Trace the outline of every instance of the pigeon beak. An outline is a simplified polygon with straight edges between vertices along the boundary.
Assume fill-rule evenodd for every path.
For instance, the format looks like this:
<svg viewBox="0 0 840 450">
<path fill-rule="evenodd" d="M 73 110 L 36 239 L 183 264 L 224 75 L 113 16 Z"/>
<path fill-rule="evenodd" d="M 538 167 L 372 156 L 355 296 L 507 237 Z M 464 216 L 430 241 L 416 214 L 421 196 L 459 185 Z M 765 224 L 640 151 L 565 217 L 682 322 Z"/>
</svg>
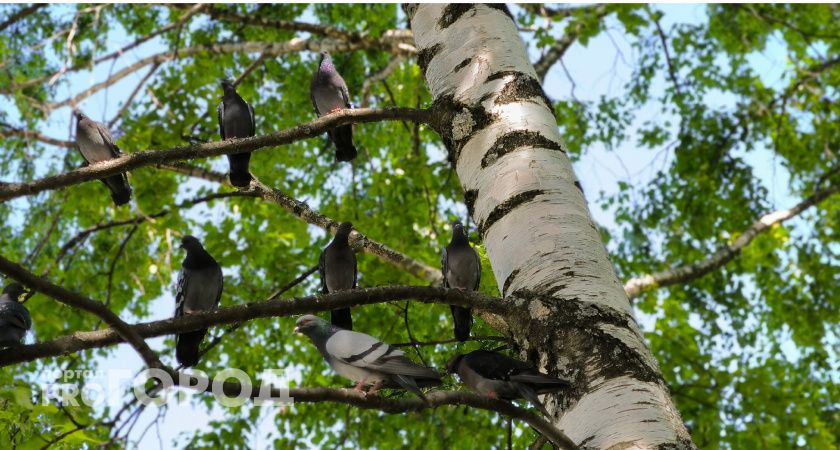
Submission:
<svg viewBox="0 0 840 450">
<path fill-rule="evenodd" d="M 300 334 L 301 332 L 299 327 L 297 326 L 293 329 L 293 333 L 295 333 Z"/>
</svg>

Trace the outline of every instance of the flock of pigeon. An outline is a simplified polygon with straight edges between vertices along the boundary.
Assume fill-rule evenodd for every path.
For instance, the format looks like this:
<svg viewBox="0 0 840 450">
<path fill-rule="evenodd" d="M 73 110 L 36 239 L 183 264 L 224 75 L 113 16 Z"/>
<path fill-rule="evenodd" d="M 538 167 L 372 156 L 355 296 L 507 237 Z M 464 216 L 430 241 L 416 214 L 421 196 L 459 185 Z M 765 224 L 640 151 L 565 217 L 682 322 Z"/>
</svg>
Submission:
<svg viewBox="0 0 840 450">
<path fill-rule="evenodd" d="M 380 388 L 405 389 L 428 401 L 420 388 L 441 385 L 441 374 L 434 370 L 414 363 L 400 350 L 369 335 L 352 330 L 351 308 L 332 310 L 330 323 L 313 315 L 304 315 L 297 320 L 294 330 L 308 337 L 331 367 L 340 375 L 356 383 L 355 390 L 366 395 L 375 394 Z M 528 364 L 492 351 L 479 350 L 452 357 L 447 364 L 447 372 L 458 374 L 462 382 L 477 392 L 492 398 L 508 400 L 524 398 L 548 415 L 537 396 L 567 388 L 571 382 L 541 373 Z M 196 238 L 187 234 L 180 242 L 186 253 L 177 283 L 175 317 L 216 309 L 219 304 L 223 288 L 222 268 Z M 321 253 L 318 266 L 322 293 L 326 294 L 356 288 L 357 260 L 348 240 L 352 230 L 352 223 L 340 223 L 334 239 Z M 450 243 L 443 249 L 441 264 L 445 287 L 469 291 L 478 291 L 481 272 L 480 258 L 470 244 L 463 226 L 455 222 Z M 311 100 L 318 116 L 351 107 L 347 87 L 326 52 L 322 52 L 318 68 L 310 87 Z M 254 109 L 236 93 L 234 84 L 226 80 L 222 84 L 224 94 L 218 108 L 219 130 L 222 140 L 255 136 Z M 7 285 L 0 299 L 0 348 L 19 345 L 32 324 L 29 313 L 19 300 L 25 291 L 19 283 Z M 79 111 L 74 111 L 77 118 L 77 146 L 84 159 L 90 164 L 118 157 L 120 153 L 107 127 L 92 120 Z M 196 366 L 200 358 L 200 346 L 208 329 L 176 334 L 176 359 L 182 367 Z M 351 161 L 358 155 L 352 140 L 352 125 L 344 125 L 329 131 L 329 137 L 336 146 L 336 158 L 340 161 Z M 247 188 L 252 178 L 249 169 L 250 152 L 228 155 L 231 185 Z M 122 173 L 102 180 L 111 192 L 114 203 L 118 206 L 129 202 L 131 191 L 126 174 Z M 472 321 L 471 309 L 451 305 L 456 340 L 465 341 L 469 338 Z"/>
</svg>

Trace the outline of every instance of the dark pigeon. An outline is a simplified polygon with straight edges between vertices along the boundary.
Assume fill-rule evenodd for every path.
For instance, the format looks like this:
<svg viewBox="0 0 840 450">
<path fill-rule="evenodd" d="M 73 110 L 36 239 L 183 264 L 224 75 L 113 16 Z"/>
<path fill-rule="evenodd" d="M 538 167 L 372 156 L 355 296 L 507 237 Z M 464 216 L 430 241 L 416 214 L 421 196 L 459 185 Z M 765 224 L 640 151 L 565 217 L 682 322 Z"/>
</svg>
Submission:
<svg viewBox="0 0 840 450">
<path fill-rule="evenodd" d="M 343 109 L 352 107 L 349 100 L 349 92 L 345 81 L 336 70 L 328 53 L 323 51 L 320 58 L 319 65 L 310 86 L 310 97 L 318 117 Z M 352 124 L 340 126 L 328 131 L 328 135 L 336 147 L 336 160 L 341 161 L 353 161 L 357 156 L 357 151 L 353 143 L 353 134 Z"/>
<path fill-rule="evenodd" d="M 186 249 L 186 254 L 179 277 L 176 296 L 176 318 L 193 313 L 216 309 L 219 304 L 223 287 L 223 279 L 221 267 L 194 236 L 187 235 L 182 238 L 181 248 Z M 207 331 L 207 328 L 176 335 L 176 360 L 184 367 L 196 366 L 199 360 L 199 347 Z"/>
<path fill-rule="evenodd" d="M 24 290 L 23 286 L 17 283 L 11 283 L 5 287 L 2 294 L 0 294 L 0 348 L 20 345 L 27 331 L 31 328 L 32 324 L 30 315 L 28 311 L 19 301 L 20 297 L 24 294 Z"/>
<path fill-rule="evenodd" d="M 339 227 L 333 240 L 321 253 L 318 266 L 321 280 L 322 293 L 326 294 L 356 288 L 357 270 L 357 263 L 355 253 L 349 245 L 348 238 L 352 230 L 352 224 L 348 222 L 342 222 Z M 346 330 L 352 330 L 351 308 L 343 308 L 331 311 L 331 323 Z"/>
<path fill-rule="evenodd" d="M 477 253 L 471 246 L 462 225 L 456 221 L 453 225 L 453 234 L 450 242 L 443 250 L 441 261 L 444 286 L 469 291 L 475 291 L 479 288 L 481 272 L 480 258 Z M 472 321 L 471 308 L 450 305 L 454 323 L 454 335 L 460 341 L 465 341 L 469 338 Z"/>
<path fill-rule="evenodd" d="M 294 331 L 306 335 L 318 349 L 327 362 L 338 374 L 355 382 L 357 392 L 363 392 L 363 387 L 372 384 L 368 394 L 374 394 L 382 387 L 405 389 L 414 393 L 425 401 L 428 401 L 420 388 L 435 386 L 441 384 L 441 376 L 436 371 L 414 363 L 405 356 L 403 351 L 382 342 L 366 334 L 342 329 L 313 315 L 304 315 L 297 320 Z"/>
<path fill-rule="evenodd" d="M 89 164 L 105 161 L 121 156 L 120 149 L 115 145 L 114 140 L 107 126 L 101 123 L 95 122 L 79 110 L 74 110 L 74 114 L 77 120 L 76 135 L 76 146 L 84 159 Z M 108 177 L 101 180 L 109 189 L 114 203 L 118 206 L 128 203 L 131 197 L 131 189 L 125 172 L 120 174 Z"/>
<path fill-rule="evenodd" d="M 569 381 L 564 379 L 554 378 L 540 372 L 527 363 L 506 356 L 495 352 L 484 350 L 476 350 L 465 355 L 461 354 L 452 357 L 447 364 L 447 373 L 457 373 L 464 384 L 479 393 L 495 399 L 512 400 L 523 398 L 529 401 L 545 415 L 551 416 L 539 400 L 537 395 L 557 392 L 572 385 Z"/>
<path fill-rule="evenodd" d="M 222 140 L 233 138 L 243 138 L 255 136 L 255 119 L 253 107 L 239 96 L 233 84 L 229 79 L 221 82 L 224 92 L 222 101 L 218 106 L 217 111 L 220 135 Z M 230 181 L 233 186 L 240 187 L 248 187 L 252 178 L 249 171 L 249 163 L 251 152 L 244 152 L 236 154 L 227 154 L 230 166 Z"/>
</svg>

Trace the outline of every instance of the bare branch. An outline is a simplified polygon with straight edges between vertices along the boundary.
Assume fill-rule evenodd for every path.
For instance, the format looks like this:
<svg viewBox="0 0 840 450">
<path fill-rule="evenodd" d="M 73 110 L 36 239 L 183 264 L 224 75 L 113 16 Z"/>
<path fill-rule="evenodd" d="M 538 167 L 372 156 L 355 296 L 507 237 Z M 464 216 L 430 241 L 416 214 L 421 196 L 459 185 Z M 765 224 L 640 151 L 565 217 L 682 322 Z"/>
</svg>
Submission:
<svg viewBox="0 0 840 450">
<path fill-rule="evenodd" d="M 43 3 L 41 4 L 34 4 L 23 8 L 13 14 L 6 20 L 0 24 L 0 32 L 29 15 L 46 6 L 47 6 L 47 3 Z"/>
<path fill-rule="evenodd" d="M 4 127 L 6 130 L 0 130 L 0 137 L 19 136 L 28 139 L 34 139 L 50 145 L 67 148 L 74 148 L 76 144 L 71 141 L 67 141 L 43 135 L 37 132 L 17 128 L 5 123 L 0 122 L 0 126 Z"/>
<path fill-rule="evenodd" d="M 365 109 L 369 104 L 369 95 L 371 86 L 377 82 L 385 80 L 399 65 L 403 59 L 403 55 L 395 55 L 382 70 L 370 75 L 363 83 L 360 99 L 360 106 Z"/>
<path fill-rule="evenodd" d="M 351 234 L 349 239 L 351 247 L 358 251 L 363 251 L 373 255 L 419 278 L 437 285 L 442 284 L 442 276 L 439 270 L 425 264 L 403 254 L 383 244 L 370 239 L 355 229 Z M 299 201 L 276 189 L 271 188 L 254 179 L 251 185 L 252 189 L 265 200 L 277 204 L 306 222 L 321 227 L 334 235 L 340 223 L 313 210 L 305 203 Z"/>
<path fill-rule="evenodd" d="M 68 306 L 94 314 L 110 326 L 119 337 L 132 345 L 148 367 L 167 370 L 155 353 L 135 330 L 123 321 L 102 303 L 91 299 L 80 294 L 67 290 L 33 274 L 22 267 L 0 256 L 0 271 L 11 278 Z"/>
<path fill-rule="evenodd" d="M 421 286 L 386 286 L 373 288 L 350 290 L 330 294 L 255 302 L 223 308 L 214 311 L 192 314 L 177 318 L 126 326 L 139 340 L 160 336 L 174 334 L 221 325 L 243 323 L 257 318 L 293 316 L 348 307 L 410 299 L 426 303 L 452 304 L 505 315 L 514 306 L 513 302 L 480 294 L 445 288 Z M 51 357 L 66 355 L 84 350 L 114 345 L 126 341 L 123 334 L 110 329 L 78 332 L 49 341 L 17 347 L 14 352 L 0 352 L 0 367 Z M 50 296 L 61 288 L 56 286 L 47 291 L 39 288 L 46 282 L 18 267 L 13 271 L 7 267 L 9 263 L 0 256 L 0 271 L 8 274 L 25 285 L 29 285 Z M 86 299 L 102 308 L 101 303 Z"/>
<path fill-rule="evenodd" d="M 578 21 L 572 26 L 567 27 L 562 38 L 555 43 L 533 66 L 541 82 L 543 82 L 547 73 L 554 64 L 563 57 L 565 53 L 577 39 L 577 38 L 584 29 L 585 25 L 584 21 Z M 598 20 L 600 20 L 607 15 L 607 10 L 606 5 L 600 4 L 592 8 L 591 13 L 595 15 Z"/>
<path fill-rule="evenodd" d="M 118 158 L 88 166 L 58 175 L 37 180 L 30 183 L 11 183 L 0 186 L 0 201 L 68 186 L 90 180 L 97 179 L 145 166 L 169 163 L 187 159 L 208 157 L 247 151 L 254 151 L 317 136 L 334 127 L 347 124 L 391 120 L 404 120 L 429 122 L 429 111 L 410 108 L 386 108 L 384 109 L 346 109 L 323 116 L 311 122 L 272 134 L 242 139 L 234 139 L 155 151 L 148 151 L 126 154 Z"/>
<path fill-rule="evenodd" d="M 327 402 L 347 404 L 363 409 L 373 409 L 392 414 L 420 411 L 446 405 L 463 405 L 496 412 L 508 417 L 523 420 L 561 449 L 575 450 L 579 448 L 565 433 L 537 414 L 504 401 L 462 391 L 434 391 L 427 394 L 428 403 L 417 397 L 390 399 L 375 395 L 364 395 L 351 389 L 313 388 L 293 388 L 291 389 L 271 389 L 271 397 L 280 398 L 285 395 L 294 399 L 294 403 L 314 403 Z M 203 380 L 191 375 L 188 387 L 193 388 L 203 381 L 208 381 L 205 392 L 210 393 L 220 390 L 229 396 L 237 396 L 245 390 L 244 394 L 256 399 L 262 390 L 261 385 L 244 386 L 236 382 L 225 382 L 220 385 L 215 381 Z M 176 384 L 180 380 L 173 380 Z"/>
<path fill-rule="evenodd" d="M 714 253 L 706 260 L 664 271 L 633 278 L 627 281 L 624 286 L 625 292 L 629 299 L 637 298 L 642 292 L 666 286 L 690 282 L 716 270 L 736 258 L 743 248 L 750 244 L 758 235 L 797 216 L 807 209 L 818 204 L 834 194 L 840 192 L 840 183 L 818 191 L 791 208 L 777 211 L 765 215 L 756 221 L 730 244 Z"/>
<path fill-rule="evenodd" d="M 216 20 L 261 27 L 304 32 L 320 35 L 352 42 L 361 40 L 366 37 L 358 33 L 345 31 L 335 27 L 292 21 L 266 19 L 255 14 L 246 16 L 224 11 L 212 7 L 205 13 Z"/>
<path fill-rule="evenodd" d="M 113 128 L 114 125 L 128 109 L 137 95 L 145 84 L 157 70 L 160 66 L 160 64 L 154 64 L 147 73 L 140 81 L 119 110 L 107 124 L 108 128 Z"/>
<path fill-rule="evenodd" d="M 436 286 L 440 286 L 442 282 L 442 274 L 439 270 L 370 239 L 355 230 L 351 233 L 350 244 L 355 250 L 369 253 L 392 265 Z M 334 233 L 338 226 L 338 222 L 311 209 L 306 203 L 297 200 L 279 190 L 267 186 L 258 180 L 253 180 L 248 191 L 242 191 L 260 197 L 264 200 L 275 204 L 310 224 L 318 226 L 330 232 Z M 162 168 L 209 181 L 230 184 L 225 175 L 205 169 L 184 164 L 180 164 L 176 166 L 166 166 Z"/>
</svg>

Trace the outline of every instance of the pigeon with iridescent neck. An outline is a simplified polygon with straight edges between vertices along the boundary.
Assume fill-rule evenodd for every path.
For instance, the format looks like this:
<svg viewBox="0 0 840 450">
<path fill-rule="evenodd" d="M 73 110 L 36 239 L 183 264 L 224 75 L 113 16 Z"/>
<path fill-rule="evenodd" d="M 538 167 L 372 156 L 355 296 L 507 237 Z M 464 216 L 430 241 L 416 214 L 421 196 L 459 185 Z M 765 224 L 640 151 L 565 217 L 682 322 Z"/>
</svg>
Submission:
<svg viewBox="0 0 840 450">
<path fill-rule="evenodd" d="M 322 293 L 327 294 L 356 288 L 357 274 L 357 262 L 354 250 L 349 245 L 349 236 L 352 230 L 352 224 L 348 222 L 342 222 L 339 227 L 333 240 L 322 252 L 319 259 L 319 271 L 321 282 Z M 352 330 L 351 308 L 341 308 L 331 311 L 331 323 L 343 329 Z"/>
<path fill-rule="evenodd" d="M 221 267 L 216 261 L 204 248 L 198 239 L 189 235 L 182 237 L 181 247 L 187 251 L 178 280 L 175 317 L 181 317 L 189 314 L 216 309 L 220 301 L 223 285 L 223 277 Z M 182 366 L 187 367 L 195 366 L 199 361 L 199 347 L 208 329 L 204 328 L 198 330 L 182 333 L 176 335 L 176 359 Z"/>
<path fill-rule="evenodd" d="M 365 385 L 373 385 L 366 394 L 373 395 L 382 387 L 391 388 L 401 388 L 412 392 L 425 401 L 428 401 L 420 388 L 435 386 L 441 384 L 441 376 L 435 371 L 417 364 L 408 359 L 402 351 L 366 334 L 342 329 L 314 315 L 304 315 L 297 320 L 294 331 L 305 335 L 309 338 L 332 368 L 340 375 L 356 383 L 355 391 L 362 393 Z"/>
<path fill-rule="evenodd" d="M 217 112 L 220 136 L 222 140 L 233 138 L 243 138 L 255 136 L 255 119 L 253 107 L 249 104 L 236 92 L 236 88 L 230 80 L 222 80 L 223 93 L 222 102 L 218 105 Z M 229 179 L 232 185 L 238 187 L 248 187 L 252 178 L 249 171 L 249 163 L 251 152 L 244 152 L 235 154 L 228 154 L 230 169 Z"/>
<path fill-rule="evenodd" d="M 478 254 L 471 246 L 464 229 L 460 223 L 456 222 L 452 225 L 453 233 L 450 243 L 443 249 L 441 261 L 444 286 L 467 291 L 475 291 L 479 288 L 481 272 L 481 266 Z M 465 341 L 469 338 L 472 321 L 471 309 L 450 304 L 454 325 L 454 335 L 460 341 Z"/>
<path fill-rule="evenodd" d="M 327 52 L 322 50 L 318 68 L 310 85 L 310 97 L 318 117 L 343 109 L 351 108 L 348 88 L 343 78 L 338 74 L 330 56 Z M 328 131 L 328 135 L 336 147 L 336 160 L 341 161 L 351 161 L 357 157 L 357 151 L 353 143 L 353 131 L 352 124 L 335 127 Z"/>
<path fill-rule="evenodd" d="M 119 148 L 115 145 L 114 140 L 107 126 L 101 123 L 95 122 L 79 110 L 74 110 L 74 114 L 77 120 L 76 131 L 76 146 L 88 165 L 120 157 L 121 153 Z M 131 189 L 125 172 L 101 179 L 111 192 L 111 196 L 116 206 L 128 203 L 131 197 Z"/>
<path fill-rule="evenodd" d="M 529 401 L 545 415 L 551 416 L 539 399 L 537 395 L 558 392 L 572 385 L 569 380 L 549 376 L 538 371 L 529 364 L 492 351 L 482 350 L 476 350 L 465 355 L 461 354 L 452 357 L 448 362 L 446 368 L 449 373 L 458 374 L 462 382 L 473 390 L 481 394 L 494 399 L 511 400 L 523 398 Z"/>
<path fill-rule="evenodd" d="M 20 302 L 20 298 L 24 293 L 24 287 L 18 283 L 11 283 L 5 287 L 2 294 L 0 294 L 0 348 L 21 345 L 27 331 L 31 328 L 32 324 L 30 315 L 28 311 Z"/>
</svg>

